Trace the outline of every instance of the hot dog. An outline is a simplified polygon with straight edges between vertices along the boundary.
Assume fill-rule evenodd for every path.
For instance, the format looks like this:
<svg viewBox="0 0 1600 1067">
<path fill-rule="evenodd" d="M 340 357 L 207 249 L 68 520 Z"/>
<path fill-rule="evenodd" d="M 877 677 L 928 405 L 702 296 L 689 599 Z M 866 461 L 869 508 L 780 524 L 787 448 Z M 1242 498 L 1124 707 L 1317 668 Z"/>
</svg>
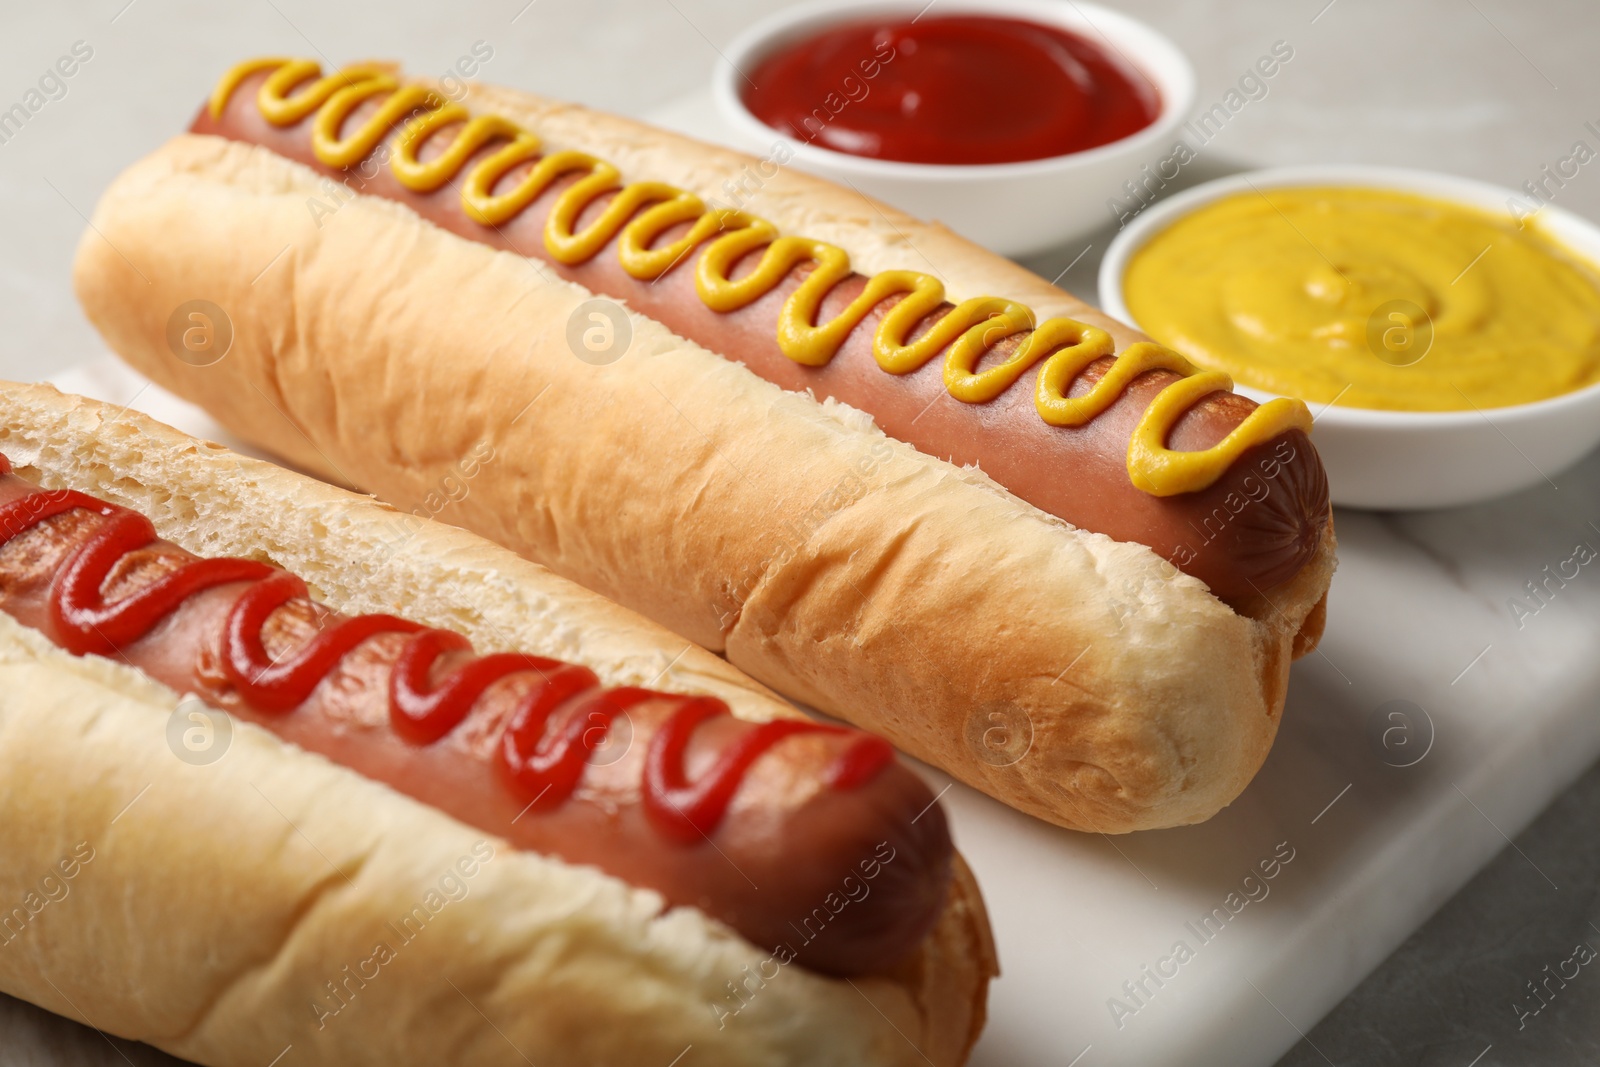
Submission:
<svg viewBox="0 0 1600 1067">
<path fill-rule="evenodd" d="M 795 937 L 788 924 L 826 894 L 835 876 L 881 849 L 896 862 L 872 904 L 851 910 L 796 953 L 801 963 L 825 973 L 856 974 L 893 967 L 921 942 L 943 903 L 951 848 L 942 813 L 925 784 L 897 762 L 888 744 L 868 735 L 793 719 L 761 724 L 737 721 L 717 698 L 677 696 L 637 687 L 603 689 L 590 669 L 517 653 L 475 656 L 460 634 L 382 615 L 342 616 L 308 597 L 303 581 L 251 560 L 216 560 L 208 570 L 179 546 L 156 538 L 145 517 L 80 493 L 43 491 L 12 473 L 0 457 L 0 610 L 73 652 L 111 655 L 178 691 L 192 694 L 525 849 L 591 865 L 725 921 L 758 945 L 772 948 Z M 622 755 L 598 763 L 593 756 L 620 729 Z M 206 584 L 176 601 L 198 577 Z M 708 844 L 727 862 L 709 862 Z"/>
<path fill-rule="evenodd" d="M 483 431 L 508 462 L 486 473 L 452 518 L 656 617 L 794 695 L 865 725 L 1014 805 L 1064 825 L 1117 831 L 1204 819 L 1237 794 L 1271 746 L 1289 660 L 1314 645 L 1333 558 L 1326 481 L 1297 401 L 1259 406 L 1034 277 L 947 234 L 812 178 L 776 172 L 738 212 L 711 206 L 721 179 L 756 162 L 622 121 L 500 90 L 478 89 L 471 114 L 370 64 L 324 78 L 314 64 L 266 59 L 230 71 L 192 129 L 113 186 L 81 248 L 76 281 L 87 311 L 117 351 L 148 375 L 212 410 L 243 435 L 316 470 L 406 502 Z M 231 354 L 204 368 L 174 357 L 158 314 L 200 294 L 226 308 L 235 330 Z M 627 302 L 628 356 L 604 367 L 576 360 L 564 336 L 596 292 Z M 1048 743 L 997 757 L 980 740 L 993 707 Z M 133 263 L 156 303 L 135 302 Z M 281 274 L 242 261 L 286 256 Z"/>
<path fill-rule="evenodd" d="M 402 854 L 412 808 L 487 844 L 472 854 L 539 855 L 518 886 L 532 909 L 562 902 L 537 876 L 554 863 L 599 900 L 624 883 L 647 911 L 691 912 L 722 937 L 794 966 L 796 987 L 824 990 L 836 973 L 896 995 L 928 996 L 904 976 L 929 967 L 943 997 L 964 997 L 965 1035 L 923 1033 L 946 1063 L 963 1059 L 989 970 L 986 927 L 932 793 L 873 736 L 796 717 L 715 659 L 466 534 L 422 524 L 394 555 L 373 555 L 384 507 L 192 441 L 147 420 L 34 387 L 0 384 L 7 411 L 0 449 L 0 511 L 0 670 L 41 664 L 69 698 L 84 656 L 126 665 L 96 669 L 127 706 L 96 719 L 100 734 L 144 719 L 157 746 L 167 717 L 140 705 L 148 690 L 200 700 L 260 729 L 256 768 L 280 779 L 358 778 L 388 786 L 363 798 Z M 613 1005 L 614 990 L 581 1007 L 591 1028 L 643 1028 L 644 1035 L 578 1037 L 544 1022 L 505 1022 L 556 1063 L 653 1056 L 651 982 L 696 985 L 708 1046 L 742 1047 L 728 1020 L 744 1003 L 686 972 L 703 972 L 717 954 L 689 935 L 678 962 L 641 981 L 639 1003 Z M 340 1002 L 315 988 L 293 989 L 311 1009 L 257 1023 L 225 1053 L 164 1032 L 158 1018 L 172 1011 L 158 978 L 144 975 L 151 993 L 123 1032 L 210 1062 L 234 1062 L 302 1041 L 315 1062 L 346 1062 L 344 1045 L 322 1042 Z M 160 854 L 117 860 L 112 827 L 65 815 L 66 826 L 33 818 L 26 786 L 0 790 L 8 868 L 0 877 L 0 901 L 34 872 L 16 856 L 56 849 L 55 834 L 98 836 L 103 872 L 118 865 L 128 901 L 174 892 Z M 568 983 L 590 963 L 619 965 L 583 927 L 606 919 L 577 902 L 576 926 L 556 925 L 512 951 L 457 943 L 452 971 L 518 966 L 516 952 L 565 954 Z M 222 825 L 207 877 L 235 862 L 273 883 L 271 841 L 233 839 L 226 752 L 209 786 L 190 798 Z M 603 635 L 593 645 L 546 622 L 568 654 L 474 653 L 465 633 L 526 632 L 528 612 L 565 613 Z M 23 922 L 0 933 L 0 989 L 55 1007 Z M 53 757 L 24 739 L 37 687 L 0 700 L 0 766 L 30 767 Z M 75 919 L 101 950 L 141 955 L 167 934 L 135 905 L 116 905 L 127 922 L 112 935 L 81 911 Z M 674 676 L 644 685 L 617 678 L 619 661 L 680 653 L 713 684 L 681 692 Z M 298 559 L 329 601 L 356 588 L 429 606 L 404 616 L 325 604 L 277 558 Z M 425 1061 L 374 1018 L 359 1062 Z M 339 952 L 374 952 L 358 927 L 302 951 L 339 973 Z M 248 931 L 253 908 L 310 907 L 291 899 L 246 900 L 214 919 Z M 116 776 L 78 748 L 68 788 L 92 793 L 97 775 Z M 857 1042 L 857 1032 L 830 1055 L 901 1063 L 902 1052 Z M 489 920 L 507 932 L 522 922 L 516 901 Z M 169 752 L 149 788 L 170 788 L 176 762 Z M 129 809 L 123 833 L 160 832 Z M 421 569 L 434 587 L 403 589 L 405 572 Z M 428 1005 L 439 990 L 416 987 L 397 994 Z M 929 959 L 949 949 L 977 954 L 969 963 Z M 819 1041 L 787 1050 L 796 1060 L 823 1053 Z M 304 770 L 315 752 L 333 763 L 328 772 Z M 291 541 L 309 526 L 325 544 Z M 818 1029 L 838 1021 L 818 1001 Z M 454 629 L 426 625 L 424 614 L 450 619 Z M 215 965 L 203 956 L 179 961 L 192 969 Z M 274 526 L 272 510 L 299 512 Z"/>
</svg>

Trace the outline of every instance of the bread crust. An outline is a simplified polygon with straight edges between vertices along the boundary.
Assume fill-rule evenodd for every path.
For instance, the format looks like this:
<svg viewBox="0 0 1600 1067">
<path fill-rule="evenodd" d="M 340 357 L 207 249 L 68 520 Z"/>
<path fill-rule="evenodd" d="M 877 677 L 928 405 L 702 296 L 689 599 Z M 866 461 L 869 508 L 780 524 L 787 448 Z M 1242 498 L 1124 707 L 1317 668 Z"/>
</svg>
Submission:
<svg viewBox="0 0 1600 1067">
<path fill-rule="evenodd" d="M 769 955 L 693 909 L 663 910 L 661 898 L 591 869 L 524 852 L 242 721 L 221 761 L 194 767 L 169 750 L 168 725 L 181 696 L 117 662 L 68 656 L 36 632 L 0 615 L 0 924 L 0 990 L 108 1031 L 217 1067 L 260 1067 L 292 1043 L 297 1063 L 666 1064 L 692 1043 L 697 1064 L 962 1064 L 981 1026 L 987 981 L 996 972 L 988 924 L 974 881 L 960 862 L 948 905 L 923 947 L 894 974 L 842 982 L 786 966 L 738 1007 L 727 986 L 761 970 Z M 263 557 L 302 574 L 317 597 L 342 611 L 389 611 L 459 630 L 482 642 L 585 663 L 606 682 L 719 695 L 742 717 L 762 720 L 799 713 L 713 655 L 497 546 L 434 521 L 410 525 L 401 544 L 384 538 L 399 515 L 390 507 L 191 438 L 139 415 L 37 386 L 0 383 L 0 447 L 21 474 L 49 488 L 72 487 L 149 514 L 161 535 L 197 553 Z M 57 868 L 83 845 L 93 854 L 69 880 Z M 59 898 L 32 909 L 46 875 Z M 420 904 L 423 923 L 397 927 Z M 478 859 L 473 875 L 461 874 L 464 856 Z M 379 944 L 393 957 L 374 963 Z"/>
<path fill-rule="evenodd" d="M 635 313 L 628 355 L 605 367 L 577 360 L 564 340 L 569 319 L 591 294 L 522 258 L 447 234 L 397 203 L 345 193 L 334 216 L 313 216 L 310 200 L 328 201 L 334 184 L 264 148 L 186 134 L 130 169 L 108 190 L 80 247 L 76 283 L 86 310 L 115 350 L 146 375 L 209 409 L 247 439 L 396 501 L 414 501 L 481 437 L 502 457 L 453 512 L 454 520 L 672 627 L 779 690 L 870 729 L 1013 807 L 1063 826 L 1111 833 L 1204 821 L 1236 797 L 1262 764 L 1277 729 L 1291 657 L 1309 646 L 1333 566 L 1333 532 L 1299 578 L 1237 613 L 1146 548 L 1075 529 L 1012 496 L 976 470 L 958 468 L 884 436 L 861 411 L 785 391 Z M 906 267 L 939 275 L 954 298 L 997 292 L 1049 313 L 1080 305 L 1033 275 L 948 233 L 822 181 L 783 169 L 747 205 L 784 229 L 840 244 L 863 271 Z M 629 177 L 662 179 L 713 199 L 757 161 L 617 118 L 504 90 L 476 88 L 475 108 L 502 111 L 540 133 L 551 148 L 580 148 L 611 160 Z M 234 319 L 234 349 L 217 365 L 196 369 L 174 358 L 165 343 L 165 315 L 196 296 L 216 301 Z M 1140 334 L 1091 314 L 1124 345 Z M 288 245 L 281 264 L 256 277 Z"/>
</svg>

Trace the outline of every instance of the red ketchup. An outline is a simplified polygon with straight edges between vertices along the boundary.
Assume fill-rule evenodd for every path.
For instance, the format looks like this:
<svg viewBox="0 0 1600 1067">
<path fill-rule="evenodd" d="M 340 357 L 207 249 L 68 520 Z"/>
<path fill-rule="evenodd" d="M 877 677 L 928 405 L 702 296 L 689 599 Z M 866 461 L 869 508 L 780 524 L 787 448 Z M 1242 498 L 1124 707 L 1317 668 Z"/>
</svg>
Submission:
<svg viewBox="0 0 1600 1067">
<path fill-rule="evenodd" d="M 0 546 L 49 519 L 79 508 L 100 514 L 106 521 L 68 558 L 50 592 L 49 609 L 59 643 L 71 653 L 111 656 L 150 633 L 188 597 L 206 588 L 247 581 L 227 618 L 222 666 L 235 690 L 253 707 L 268 714 L 287 714 L 303 704 L 334 667 L 359 644 L 381 633 L 412 634 L 396 662 L 388 698 L 394 731 L 415 746 L 434 744 L 462 722 L 485 689 L 510 673 L 535 672 L 543 681 L 524 698 L 498 746 L 502 767 L 535 809 L 552 810 L 572 796 L 593 749 L 602 744 L 613 719 L 641 702 L 668 695 L 637 687 L 605 689 L 589 669 L 537 656 L 501 653 L 471 658 L 435 683 L 429 683 L 436 660 L 445 653 L 471 651 L 466 637 L 389 615 L 373 614 L 341 619 L 289 657 L 274 659 L 263 646 L 262 633 L 269 616 L 288 601 L 310 597 L 304 580 L 262 562 L 230 558 L 193 558 L 109 605 L 100 593 L 123 557 L 158 541 L 155 528 L 146 516 L 73 490 L 38 491 L 0 505 Z M 643 785 L 645 809 L 662 835 L 687 845 L 697 843 L 716 828 L 753 761 L 784 738 L 801 733 L 849 733 L 846 729 L 804 720 L 775 720 L 750 727 L 694 781 L 685 772 L 685 754 L 693 731 L 709 719 L 729 714 L 728 705 L 714 697 L 672 696 L 679 706 L 651 742 Z M 894 758 L 887 741 L 864 734 L 837 759 L 828 776 L 833 787 L 848 790 L 870 779 Z M 583 713 L 569 716 L 557 730 L 550 729 L 551 718 L 568 700 L 584 697 Z M 11 472 L 10 462 L 0 454 L 0 477 Z"/>
<path fill-rule="evenodd" d="M 964 15 L 893 21 L 860 21 L 837 26 L 775 51 L 752 70 L 741 96 L 746 107 L 764 123 L 797 139 L 848 154 L 893 161 L 941 164 L 992 164 L 1040 159 L 1078 152 L 1121 139 L 1149 126 L 1160 112 L 1160 95 L 1148 78 L 1097 43 L 1063 29 L 1015 19 Z"/>
</svg>

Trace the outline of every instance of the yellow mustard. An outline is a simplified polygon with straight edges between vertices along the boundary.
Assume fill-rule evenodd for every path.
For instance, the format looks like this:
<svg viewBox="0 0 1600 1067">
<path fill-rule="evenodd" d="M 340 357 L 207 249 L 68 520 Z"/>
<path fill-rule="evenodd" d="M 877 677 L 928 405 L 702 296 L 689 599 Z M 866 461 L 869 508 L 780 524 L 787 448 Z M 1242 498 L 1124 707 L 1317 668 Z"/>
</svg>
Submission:
<svg viewBox="0 0 1600 1067">
<path fill-rule="evenodd" d="M 546 219 L 543 244 L 553 260 L 570 267 L 589 261 L 615 239 L 620 263 L 631 278 L 655 280 L 703 242 L 707 246 L 695 267 L 697 295 L 714 312 L 735 312 L 775 289 L 799 263 L 815 265 L 780 310 L 775 340 L 786 357 L 808 366 L 825 366 L 876 305 L 899 296 L 874 333 L 874 356 L 889 375 L 910 374 L 946 350 L 943 379 L 951 396 L 973 405 L 993 400 L 1038 364 L 1033 393 L 1038 416 L 1052 426 L 1081 426 L 1113 404 L 1138 374 L 1161 368 L 1181 375 L 1151 401 L 1130 438 L 1126 466 L 1133 485 L 1158 497 L 1200 491 L 1215 483 L 1242 452 L 1292 429 L 1311 432 L 1311 413 L 1300 400 L 1276 399 L 1255 409 L 1220 442 L 1202 451 L 1169 450 L 1166 438 L 1188 410 L 1210 393 L 1233 389 L 1227 374 L 1200 371 L 1176 352 L 1144 341 L 1117 353 L 1106 331 L 1062 316 L 1038 321 L 1031 308 L 1000 297 L 975 297 L 949 308 L 920 338 L 910 334 L 946 300 L 943 284 L 933 276 L 899 269 L 873 275 L 860 295 L 831 321 L 816 322 L 827 291 L 853 273 L 847 252 L 826 242 L 780 234 L 773 224 L 740 211 L 709 208 L 694 194 L 661 182 L 624 182 L 614 165 L 572 149 L 544 154 L 539 137 L 499 115 L 473 115 L 421 85 L 402 83 L 385 64 L 357 64 L 325 76 L 315 61 L 272 56 L 242 62 L 223 75 L 209 100 L 210 115 L 219 118 L 234 92 L 252 75 L 270 71 L 257 93 L 257 109 L 274 126 L 291 126 L 311 116 L 314 157 L 329 167 L 348 168 L 370 155 L 398 124 L 390 167 L 405 188 L 428 193 L 459 179 L 464 213 L 475 222 L 495 228 L 513 219 L 564 174 L 584 174 L 557 197 Z M 1068 395 L 1074 378 L 1097 359 L 1116 354 L 1115 362 L 1091 390 L 1078 398 Z M 979 370 L 983 355 L 1000 339 L 1027 334 L 1005 362 Z M 448 127 L 459 127 L 445 151 L 426 163 L 420 158 L 423 144 Z M 382 97 L 381 104 L 351 133 L 344 130 L 361 104 Z M 575 230 L 586 206 L 613 193 L 595 220 Z M 757 268 L 737 280 L 731 275 L 741 257 L 760 252 Z M 656 240 L 676 224 L 692 223 L 685 235 L 658 248 Z M 505 143 L 468 168 L 474 154 L 497 141 Z M 508 192 L 494 190 L 520 168 Z"/>
<path fill-rule="evenodd" d="M 1127 305 L 1139 327 L 1204 367 L 1226 372 L 1244 384 L 1317 403 L 1395 410 L 1439 411 L 1506 406 L 1553 397 L 1600 381 L 1600 272 L 1538 228 L 1462 205 L 1403 192 L 1366 188 L 1299 187 L 1240 193 L 1205 205 L 1156 235 L 1134 255 L 1122 281 Z"/>
</svg>

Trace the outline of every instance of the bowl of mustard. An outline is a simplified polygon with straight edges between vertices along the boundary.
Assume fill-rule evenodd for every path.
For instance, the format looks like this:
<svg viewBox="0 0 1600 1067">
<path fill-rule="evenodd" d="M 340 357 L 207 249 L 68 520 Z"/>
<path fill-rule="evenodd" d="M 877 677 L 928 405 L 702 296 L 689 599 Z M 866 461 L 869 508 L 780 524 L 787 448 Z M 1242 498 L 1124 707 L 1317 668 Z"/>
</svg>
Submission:
<svg viewBox="0 0 1600 1067">
<path fill-rule="evenodd" d="M 1305 400 L 1315 415 L 1313 437 L 1329 473 L 1334 503 L 1380 509 L 1421 509 L 1469 504 L 1547 482 L 1600 443 L 1600 228 L 1574 214 L 1491 184 L 1429 172 L 1354 164 L 1250 171 L 1208 183 L 1152 206 L 1117 234 L 1101 267 L 1100 294 L 1105 309 L 1206 369 L 1229 373 L 1240 392 L 1259 400 L 1285 395 Z"/>
</svg>

